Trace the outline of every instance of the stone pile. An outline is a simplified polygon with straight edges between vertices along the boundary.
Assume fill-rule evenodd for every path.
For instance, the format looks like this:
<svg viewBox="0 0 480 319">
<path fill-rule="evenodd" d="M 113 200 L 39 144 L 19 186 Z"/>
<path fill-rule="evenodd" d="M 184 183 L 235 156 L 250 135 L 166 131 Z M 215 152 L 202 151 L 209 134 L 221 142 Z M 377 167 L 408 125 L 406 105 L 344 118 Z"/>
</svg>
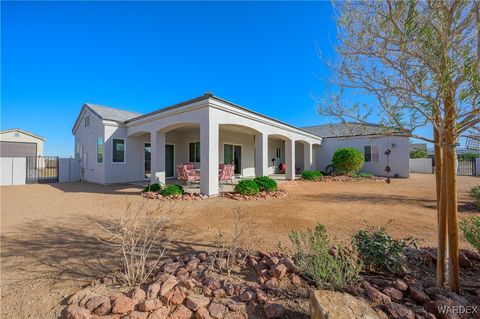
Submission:
<svg viewBox="0 0 480 319">
<path fill-rule="evenodd" d="M 186 193 L 182 195 L 167 196 L 163 196 L 157 192 L 142 192 L 140 196 L 150 199 L 172 200 L 180 201 L 181 200 L 189 201 L 196 200 L 203 200 L 208 198 L 208 195 L 204 195 L 199 193 Z"/>
<path fill-rule="evenodd" d="M 234 192 L 226 192 L 222 193 L 222 196 L 228 198 L 241 201 L 255 201 L 268 199 L 279 198 L 285 198 L 287 195 L 287 191 L 284 189 L 280 189 L 273 192 L 270 192 L 262 191 L 255 195 L 242 195 L 238 193 Z"/>
<path fill-rule="evenodd" d="M 271 254 L 264 252 L 260 252 L 246 256 L 245 261 L 252 274 L 256 277 L 257 281 L 246 281 L 220 275 L 218 268 L 226 263 L 225 259 L 217 257 L 216 253 L 200 253 L 196 255 L 184 255 L 152 265 L 155 276 L 149 284 L 135 287 L 127 291 L 119 292 L 100 293 L 93 287 L 88 287 L 74 294 L 68 301 L 69 305 L 66 309 L 66 318 L 71 319 L 150 319 L 168 318 L 181 319 L 194 318 L 198 319 L 245 318 L 283 318 L 287 309 L 279 300 L 281 285 L 305 285 L 300 277 L 295 274 L 295 266 L 291 260 L 281 254 Z M 112 283 L 112 275 L 102 279 L 102 283 Z"/>
<path fill-rule="evenodd" d="M 356 177 L 343 175 L 339 175 L 337 176 L 323 176 L 317 179 L 316 181 L 321 182 L 378 182 L 380 181 L 385 182 L 386 178 L 384 177 L 376 176 Z"/>
</svg>

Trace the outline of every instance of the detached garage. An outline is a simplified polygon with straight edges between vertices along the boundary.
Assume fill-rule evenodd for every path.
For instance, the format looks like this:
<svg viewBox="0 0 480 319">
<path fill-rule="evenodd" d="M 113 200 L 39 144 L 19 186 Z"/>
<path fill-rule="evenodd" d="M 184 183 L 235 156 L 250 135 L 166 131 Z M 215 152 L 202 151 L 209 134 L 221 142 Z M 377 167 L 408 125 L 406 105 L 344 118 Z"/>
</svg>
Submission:
<svg viewBox="0 0 480 319">
<path fill-rule="evenodd" d="M 11 129 L 9 130 L 5 130 L 0 132 L 0 157 L 16 157 L 39 156 L 43 156 L 44 152 L 44 144 L 45 138 L 39 136 L 29 132 L 18 129 Z"/>
</svg>

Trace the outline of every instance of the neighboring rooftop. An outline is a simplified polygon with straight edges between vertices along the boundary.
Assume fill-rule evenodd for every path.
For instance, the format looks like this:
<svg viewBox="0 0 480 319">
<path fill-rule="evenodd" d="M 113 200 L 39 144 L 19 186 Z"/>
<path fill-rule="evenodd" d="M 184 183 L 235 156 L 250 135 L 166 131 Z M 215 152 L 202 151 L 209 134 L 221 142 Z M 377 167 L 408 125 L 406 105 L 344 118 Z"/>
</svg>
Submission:
<svg viewBox="0 0 480 319">
<path fill-rule="evenodd" d="M 142 115 L 139 113 L 123 110 L 115 108 L 104 106 L 89 103 L 85 103 L 85 106 L 89 108 L 100 117 L 105 120 L 109 120 L 121 123 L 124 123 L 129 120 L 136 117 Z"/>
<path fill-rule="evenodd" d="M 385 134 L 388 130 L 385 126 L 378 124 L 368 124 L 349 122 L 344 123 L 328 124 L 314 126 L 302 127 L 302 129 L 317 135 L 325 138 L 342 137 L 360 136 L 373 135 Z"/>
<path fill-rule="evenodd" d="M 30 132 L 17 128 L 11 128 L 13 129 L 9 129 L 0 131 L 0 135 L 1 134 L 12 132 L 16 132 L 32 136 L 33 137 L 37 138 L 41 140 L 45 141 L 45 138 Z"/>
</svg>

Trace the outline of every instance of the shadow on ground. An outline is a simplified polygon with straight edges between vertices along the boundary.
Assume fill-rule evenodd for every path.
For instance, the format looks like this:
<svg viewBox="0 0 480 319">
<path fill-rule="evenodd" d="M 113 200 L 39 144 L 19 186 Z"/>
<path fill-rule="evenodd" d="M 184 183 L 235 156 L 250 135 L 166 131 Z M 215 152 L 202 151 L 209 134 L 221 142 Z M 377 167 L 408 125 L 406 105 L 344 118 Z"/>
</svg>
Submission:
<svg viewBox="0 0 480 319">
<path fill-rule="evenodd" d="M 66 224 L 64 220 L 59 220 L 57 225 L 43 225 L 39 220 L 26 223 L 15 232 L 1 237 L 1 251 L 3 279 L 18 281 L 24 279 L 19 277 L 13 278 L 7 278 L 10 272 L 21 273 L 25 274 L 25 280 L 41 279 L 90 281 L 96 279 L 102 278 L 107 274 L 120 269 L 122 264 L 122 255 L 119 249 L 100 242 L 97 237 L 102 235 L 100 228 L 95 224 L 105 222 L 105 219 L 82 218 L 82 220 L 76 220 L 75 225 Z M 188 231 L 182 230 L 177 237 L 183 240 L 171 241 L 167 254 L 185 253 L 211 249 L 212 245 L 208 243 L 195 242 L 187 240 L 190 234 Z M 83 228 L 77 227 L 84 224 Z"/>
</svg>

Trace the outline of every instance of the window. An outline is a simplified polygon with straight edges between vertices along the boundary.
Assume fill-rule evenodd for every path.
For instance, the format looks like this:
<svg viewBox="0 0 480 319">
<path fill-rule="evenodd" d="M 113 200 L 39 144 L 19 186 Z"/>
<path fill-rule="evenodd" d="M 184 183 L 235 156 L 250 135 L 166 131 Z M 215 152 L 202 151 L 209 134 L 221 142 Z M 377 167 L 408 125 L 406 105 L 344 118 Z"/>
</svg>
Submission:
<svg viewBox="0 0 480 319">
<path fill-rule="evenodd" d="M 113 144 L 112 162 L 115 163 L 124 163 L 125 161 L 125 140 L 123 139 L 113 139 L 112 146 Z"/>
<path fill-rule="evenodd" d="M 97 163 L 102 163 L 103 161 L 103 138 L 97 138 Z"/>
<path fill-rule="evenodd" d="M 75 158 L 78 159 L 80 158 L 81 147 L 79 143 L 76 143 L 75 146 Z"/>
<path fill-rule="evenodd" d="M 365 162 L 379 162 L 379 146 L 377 145 L 373 145 L 375 146 L 365 146 L 364 148 L 364 152 Z"/>
<path fill-rule="evenodd" d="M 189 143 L 189 162 L 200 162 L 200 142 L 191 142 L 193 143 Z"/>
<path fill-rule="evenodd" d="M 86 115 L 84 119 L 84 124 L 85 128 L 89 128 L 90 126 L 90 116 L 88 115 Z"/>
<path fill-rule="evenodd" d="M 19 132 L 15 132 L 14 135 L 14 137 L 20 137 L 20 136 Z"/>
<path fill-rule="evenodd" d="M 276 149 L 276 158 L 281 158 L 281 148 L 279 147 L 277 148 Z"/>
</svg>

